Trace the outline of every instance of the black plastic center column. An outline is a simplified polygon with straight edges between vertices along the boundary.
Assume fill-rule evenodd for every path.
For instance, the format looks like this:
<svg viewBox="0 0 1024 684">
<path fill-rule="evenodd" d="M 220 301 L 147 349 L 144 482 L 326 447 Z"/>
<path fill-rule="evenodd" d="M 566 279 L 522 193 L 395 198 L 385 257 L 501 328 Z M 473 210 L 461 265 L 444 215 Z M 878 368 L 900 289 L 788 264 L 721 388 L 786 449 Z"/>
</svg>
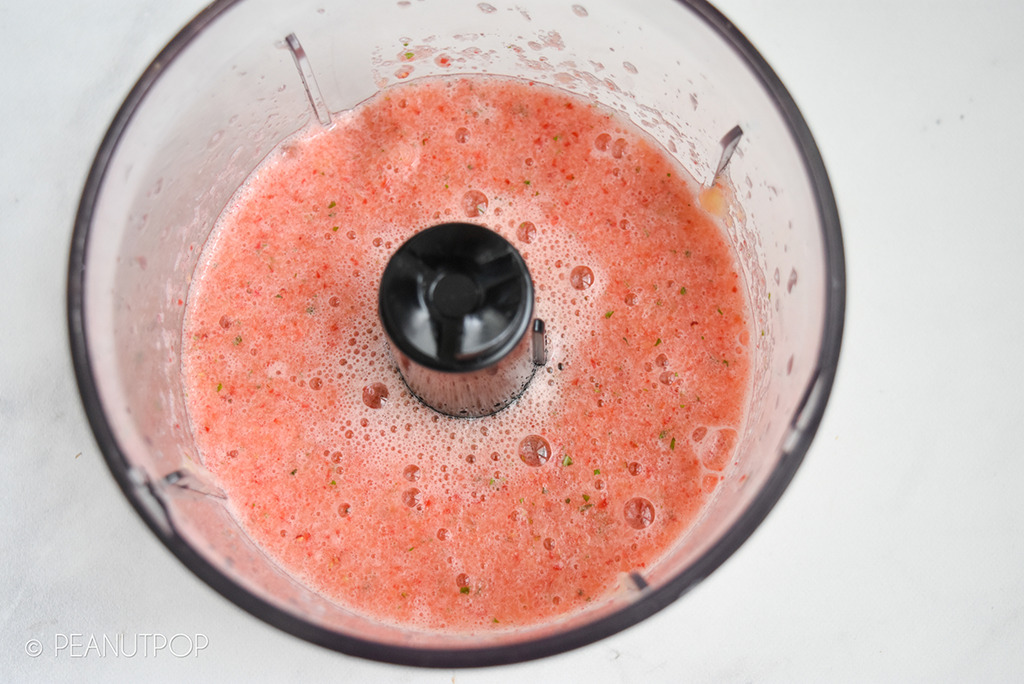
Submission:
<svg viewBox="0 0 1024 684">
<path fill-rule="evenodd" d="M 535 362 L 543 364 L 543 335 L 539 336 L 540 351 L 534 350 L 538 335 L 527 335 L 531 328 L 544 330 L 540 320 L 531 325 L 533 288 L 527 267 L 518 251 L 496 232 L 473 224 L 451 223 L 435 226 L 414 235 L 395 252 L 384 271 L 379 292 L 379 312 L 397 367 L 410 390 L 427 405 L 447 415 L 469 417 L 490 415 L 506 407 L 524 391 L 535 371 Z"/>
</svg>

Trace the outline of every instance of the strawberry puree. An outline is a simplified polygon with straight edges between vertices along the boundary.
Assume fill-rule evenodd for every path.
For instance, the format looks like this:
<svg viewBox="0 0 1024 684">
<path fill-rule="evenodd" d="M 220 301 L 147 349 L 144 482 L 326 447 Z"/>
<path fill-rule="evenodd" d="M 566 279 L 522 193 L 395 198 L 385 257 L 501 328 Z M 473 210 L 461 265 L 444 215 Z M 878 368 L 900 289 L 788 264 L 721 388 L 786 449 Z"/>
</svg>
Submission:
<svg viewBox="0 0 1024 684">
<path fill-rule="evenodd" d="M 578 611 L 615 593 L 625 572 L 645 572 L 686 533 L 729 466 L 745 414 L 750 372 L 748 310 L 733 255 L 718 226 L 700 210 L 678 167 L 632 125 L 587 101 L 532 83 L 484 77 L 414 81 L 384 91 L 324 129 L 313 128 L 284 143 L 239 191 L 209 242 L 187 303 L 184 378 L 198 448 L 244 529 L 282 567 L 318 592 L 360 613 L 414 628 L 460 632 L 514 628 Z M 440 416 L 411 397 L 391 363 L 376 309 L 377 284 L 390 254 L 413 233 L 438 223 L 461 220 L 483 224 L 508 238 L 523 253 L 536 287 L 535 315 L 548 324 L 548 360 L 519 401 L 497 415 L 473 421 Z"/>
</svg>

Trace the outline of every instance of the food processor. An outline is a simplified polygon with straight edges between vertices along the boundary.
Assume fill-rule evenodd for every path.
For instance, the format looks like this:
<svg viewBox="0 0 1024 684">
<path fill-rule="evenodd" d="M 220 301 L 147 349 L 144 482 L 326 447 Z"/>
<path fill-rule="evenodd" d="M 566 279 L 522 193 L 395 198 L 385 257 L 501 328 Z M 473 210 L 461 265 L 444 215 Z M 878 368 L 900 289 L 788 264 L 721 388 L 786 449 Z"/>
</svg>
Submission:
<svg viewBox="0 0 1024 684">
<path fill-rule="evenodd" d="M 768 65 L 725 17 L 701 0 L 586 0 L 580 3 L 522 0 L 512 4 L 438 0 L 357 3 L 350 0 L 226 0 L 210 5 L 177 35 L 145 71 L 116 116 L 95 157 L 76 218 L 69 265 L 68 310 L 72 355 L 86 413 L 111 472 L 137 512 L 160 540 L 198 577 L 249 613 L 293 635 L 344 653 L 386 662 L 433 667 L 484 666 L 535 659 L 584 645 L 629 627 L 670 604 L 718 567 L 755 530 L 790 482 L 819 425 L 836 371 L 844 317 L 845 275 L 839 219 L 824 165 L 798 108 Z M 753 316 L 753 376 L 747 420 L 731 465 L 700 518 L 656 566 L 630 574 L 629 586 L 583 611 L 521 629 L 456 634 L 383 624 L 325 598 L 281 570 L 241 529 L 193 442 L 181 377 L 183 316 L 200 254 L 221 212 L 250 173 L 281 141 L 310 125 L 330 126 L 332 114 L 352 108 L 389 85 L 425 76 L 500 75 L 551 85 L 618 111 L 642 129 L 686 170 L 733 247 Z M 441 354 L 423 353 L 408 338 L 409 300 L 388 298 L 437 255 L 439 243 L 484 245 L 459 263 L 490 263 L 491 237 L 459 223 L 429 244 L 411 247 L 381 289 L 381 314 L 395 360 L 412 392 L 439 413 L 473 421 L 509 404 L 544 363 L 544 322 L 530 317 L 528 278 L 520 273 L 502 297 L 514 298 L 486 353 L 451 369 Z M 455 320 L 471 309 L 464 294 L 473 271 L 455 271 L 433 278 L 428 301 L 434 316 Z M 438 380 L 451 370 L 474 389 L 454 391 Z M 500 258 L 513 275 L 521 264 L 499 243 Z"/>
</svg>

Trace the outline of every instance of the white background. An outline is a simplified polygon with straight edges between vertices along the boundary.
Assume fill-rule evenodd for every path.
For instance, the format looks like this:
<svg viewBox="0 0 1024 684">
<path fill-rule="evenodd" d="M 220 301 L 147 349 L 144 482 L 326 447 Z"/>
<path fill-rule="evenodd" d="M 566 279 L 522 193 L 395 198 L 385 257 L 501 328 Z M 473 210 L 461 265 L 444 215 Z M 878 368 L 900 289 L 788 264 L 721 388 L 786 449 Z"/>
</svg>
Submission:
<svg viewBox="0 0 1024 684">
<path fill-rule="evenodd" d="M 66 259 L 74 211 L 92 156 L 123 97 L 156 52 L 200 7 L 201 1 L 128 0 L 4 2 L 0 6 L 0 454 L 0 679 L 5 681 L 302 680 L 426 682 L 889 681 L 1024 681 L 1024 368 L 1020 349 L 1024 323 L 1024 233 L 1020 196 L 1024 183 L 1024 3 L 1001 1 L 911 1 L 719 0 L 718 5 L 755 44 L 791 91 L 811 126 L 830 172 L 843 221 L 848 269 L 847 324 L 839 375 L 818 437 L 789 491 L 748 543 L 697 589 L 653 618 L 610 639 L 544 661 L 484 670 L 430 671 L 382 665 L 335 654 L 285 635 L 242 612 L 189 574 L 138 521 L 108 472 L 85 421 L 72 374 L 64 323 Z M 54 654 L 54 640 L 73 633 L 88 635 L 203 633 L 210 643 L 196 658 L 75 658 Z M 44 654 L 32 659 L 24 650 L 29 639 L 40 639 Z"/>
</svg>

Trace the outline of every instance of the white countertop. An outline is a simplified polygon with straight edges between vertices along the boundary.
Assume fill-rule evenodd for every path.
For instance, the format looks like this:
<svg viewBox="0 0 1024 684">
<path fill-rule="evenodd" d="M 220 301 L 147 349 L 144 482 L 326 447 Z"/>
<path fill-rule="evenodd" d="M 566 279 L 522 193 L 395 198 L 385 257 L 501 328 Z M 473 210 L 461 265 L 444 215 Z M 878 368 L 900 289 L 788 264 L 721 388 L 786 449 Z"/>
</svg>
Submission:
<svg viewBox="0 0 1024 684">
<path fill-rule="evenodd" d="M 754 536 L 713 575 L 681 600 L 635 628 L 579 650 L 537 662 L 484 670 L 432 671 L 384 665 L 339 655 L 295 639 L 247 615 L 191 575 L 140 522 L 111 478 L 85 420 L 72 372 L 65 325 L 65 272 L 73 215 L 92 156 L 118 105 L 151 58 L 203 3 L 110 0 L 76 3 L 60 0 L 0 6 L 0 293 L 0 443 L 7 473 L 0 481 L 0 679 L 7 681 L 318 681 L 482 682 L 821 681 L 1024 681 L 1024 420 L 1024 363 L 1019 346 L 1024 335 L 1024 227 L 1015 194 L 1024 186 L 1024 39 L 1024 4 L 1001 1 L 838 2 L 721 0 L 717 4 L 764 54 L 798 102 L 828 165 L 843 221 L 848 273 L 847 323 L 839 374 L 819 434 L 793 484 Z M 209 643 L 193 657 L 55 652 L 61 637 L 202 634 Z M 38 658 L 26 654 L 35 638 L 43 649 Z"/>
</svg>

